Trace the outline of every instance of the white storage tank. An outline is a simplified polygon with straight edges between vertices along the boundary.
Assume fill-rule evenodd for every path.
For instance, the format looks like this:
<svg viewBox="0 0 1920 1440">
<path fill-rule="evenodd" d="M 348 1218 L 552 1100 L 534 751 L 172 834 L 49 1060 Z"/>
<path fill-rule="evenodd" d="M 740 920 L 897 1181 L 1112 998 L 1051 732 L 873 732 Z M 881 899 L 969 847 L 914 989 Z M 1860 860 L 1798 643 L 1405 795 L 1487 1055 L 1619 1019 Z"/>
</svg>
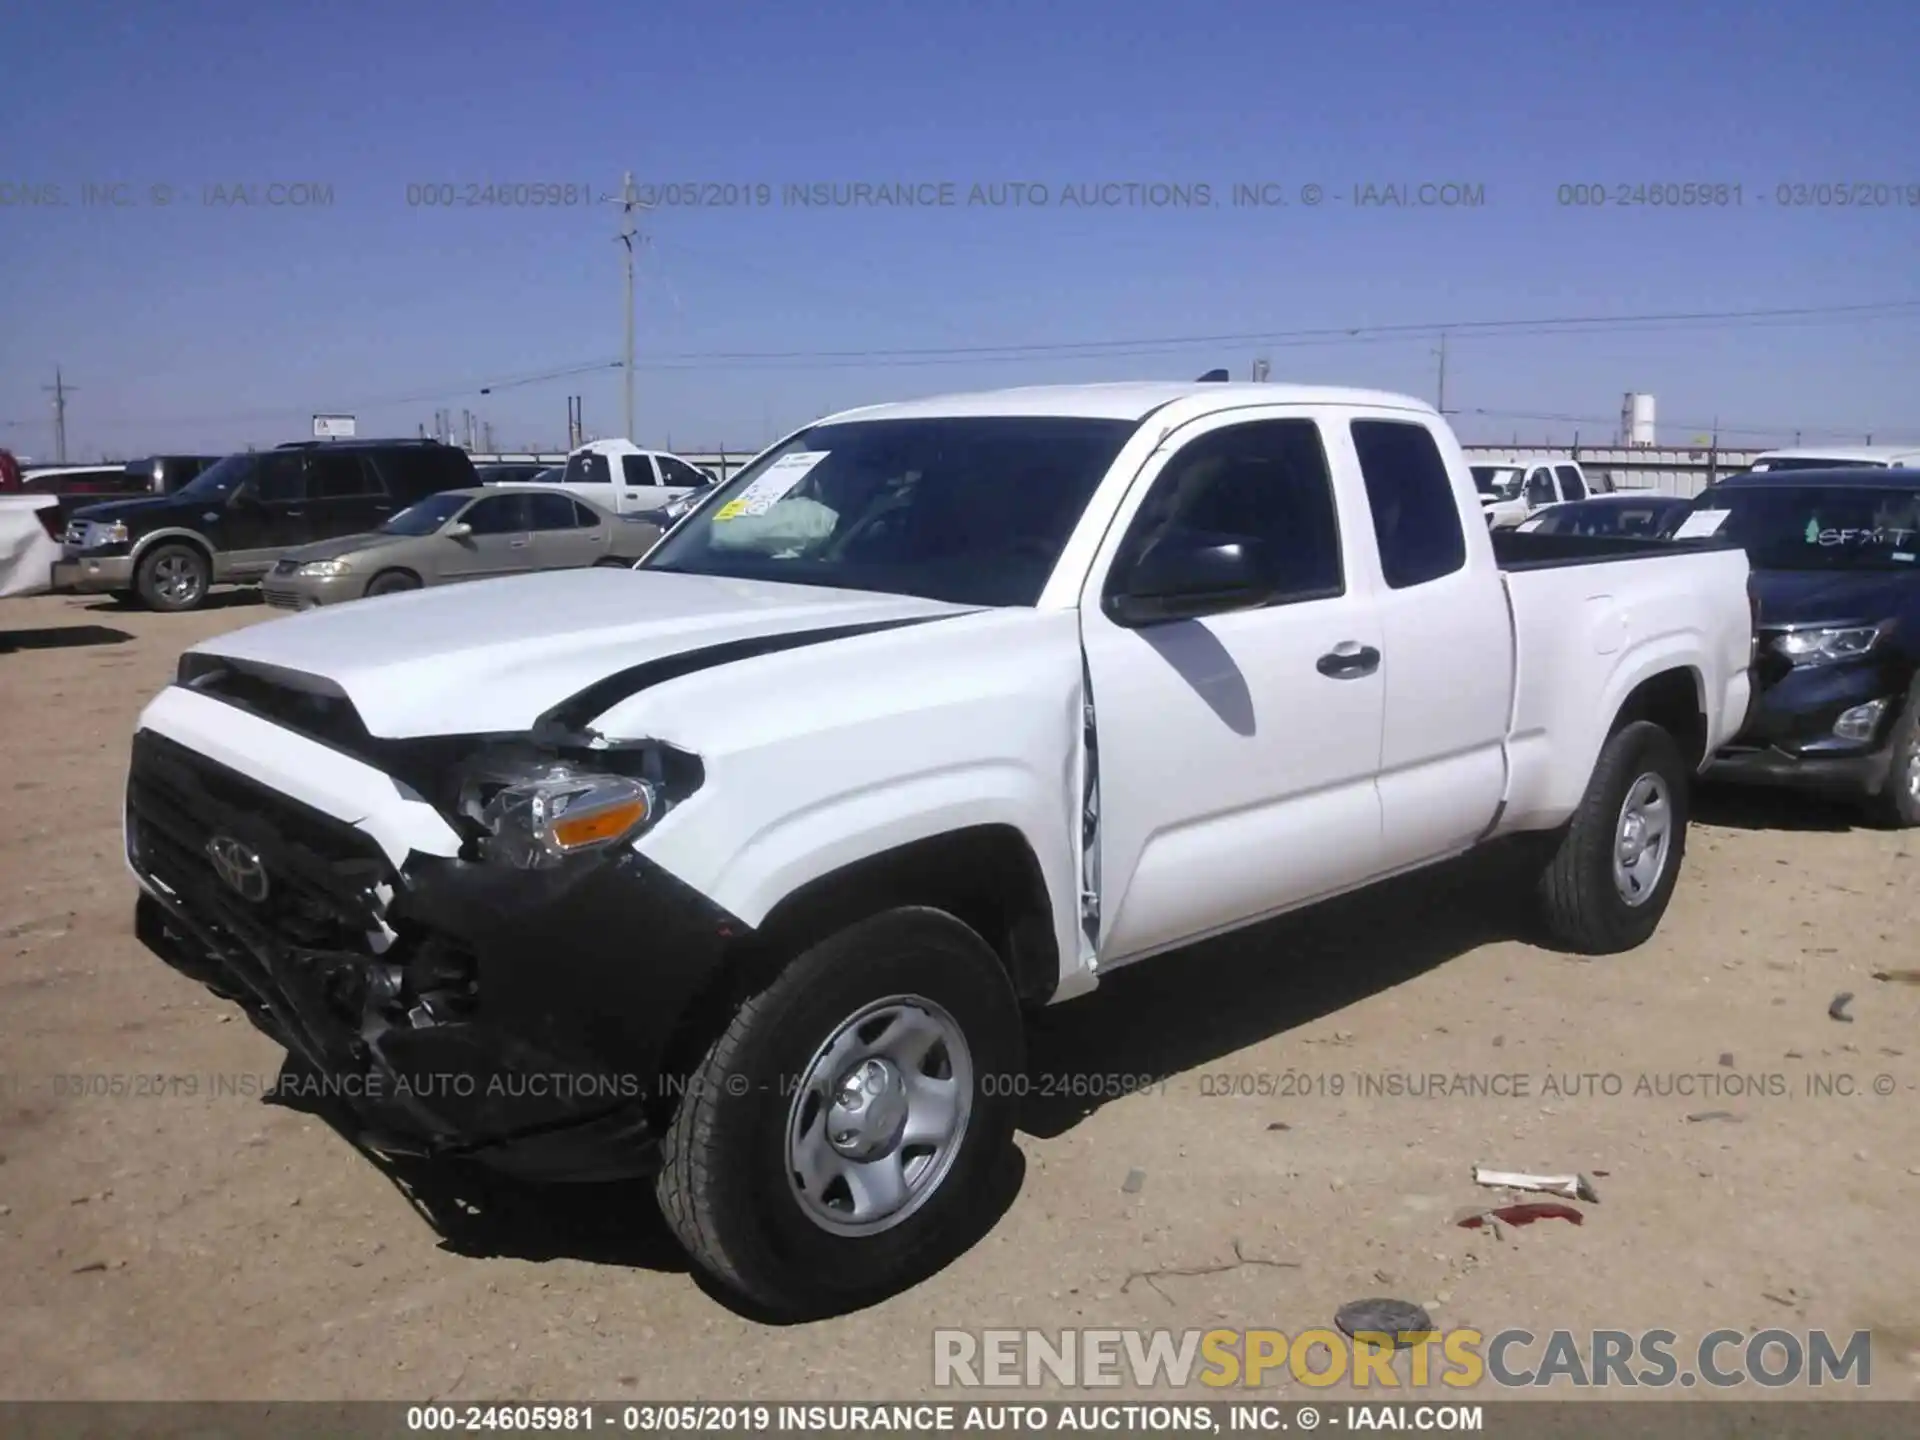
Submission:
<svg viewBox="0 0 1920 1440">
<path fill-rule="evenodd" d="M 1630 392 L 1624 396 L 1621 414 L 1621 429 L 1622 443 L 1629 446 L 1650 447 L 1655 446 L 1655 398 L 1650 394 Z"/>
</svg>

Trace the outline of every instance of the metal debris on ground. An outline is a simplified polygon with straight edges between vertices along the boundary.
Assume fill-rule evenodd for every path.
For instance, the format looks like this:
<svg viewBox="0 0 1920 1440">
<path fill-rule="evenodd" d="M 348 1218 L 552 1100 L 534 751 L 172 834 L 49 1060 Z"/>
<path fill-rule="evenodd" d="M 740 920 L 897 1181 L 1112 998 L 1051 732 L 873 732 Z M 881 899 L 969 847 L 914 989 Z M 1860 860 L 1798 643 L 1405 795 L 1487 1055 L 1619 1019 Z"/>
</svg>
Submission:
<svg viewBox="0 0 1920 1440">
<path fill-rule="evenodd" d="M 1145 1171 L 1140 1169 L 1131 1169 L 1123 1182 L 1122 1189 L 1123 1193 L 1136 1194 L 1142 1190 L 1146 1176 Z"/>
<path fill-rule="evenodd" d="M 1370 1298 L 1347 1303 L 1338 1310 L 1335 1317 L 1336 1326 L 1348 1336 L 1357 1339 L 1378 1337 L 1391 1340 L 1392 1348 L 1407 1348 L 1416 1342 L 1412 1337 L 1434 1333 L 1435 1326 L 1428 1312 L 1417 1304 L 1389 1298 Z"/>
<path fill-rule="evenodd" d="M 1475 1166 L 1473 1176 L 1475 1183 L 1492 1188 L 1505 1188 L 1556 1194 L 1593 1203 L 1599 1203 L 1599 1197 L 1590 1178 L 1582 1174 L 1551 1175 L 1498 1171 L 1482 1166 Z"/>
<path fill-rule="evenodd" d="M 1920 986 L 1920 970 L 1912 969 L 1880 970 L 1872 972 L 1872 978 L 1877 981 Z"/>
<path fill-rule="evenodd" d="M 1741 1117 L 1732 1112 L 1723 1110 L 1700 1112 L 1687 1115 L 1686 1120 L 1690 1123 L 1698 1123 L 1712 1121 L 1721 1121 L 1733 1123 L 1741 1123 Z"/>
<path fill-rule="evenodd" d="M 1266 1127 L 1269 1132 L 1284 1131 L 1289 1131 L 1292 1127 L 1286 1122 L 1276 1121 L 1269 1123 Z"/>
<path fill-rule="evenodd" d="M 1828 1008 L 1828 1016 L 1837 1021 L 1852 1023 L 1855 1018 L 1846 1012 L 1846 1008 L 1854 997 L 1853 992 L 1842 992 L 1835 996 Z"/>
</svg>

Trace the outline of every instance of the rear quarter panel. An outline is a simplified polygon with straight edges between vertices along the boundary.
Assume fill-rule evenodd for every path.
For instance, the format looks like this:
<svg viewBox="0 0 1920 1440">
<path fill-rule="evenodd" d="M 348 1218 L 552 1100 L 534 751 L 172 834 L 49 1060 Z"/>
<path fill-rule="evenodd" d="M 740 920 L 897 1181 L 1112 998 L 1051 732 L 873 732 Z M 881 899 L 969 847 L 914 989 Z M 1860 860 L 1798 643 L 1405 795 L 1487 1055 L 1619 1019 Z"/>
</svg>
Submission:
<svg viewBox="0 0 1920 1440">
<path fill-rule="evenodd" d="M 1675 553 L 1600 563 L 1504 572 L 1515 623 L 1516 683 L 1510 742 L 1511 778 L 1501 831 L 1551 828 L 1567 820 L 1582 799 L 1599 753 L 1623 704 L 1636 687 L 1664 671 L 1679 669 L 1690 675 L 1707 727 L 1706 755 L 1733 737 L 1746 712 L 1752 637 L 1745 555 L 1738 550 L 1676 547 Z"/>
</svg>

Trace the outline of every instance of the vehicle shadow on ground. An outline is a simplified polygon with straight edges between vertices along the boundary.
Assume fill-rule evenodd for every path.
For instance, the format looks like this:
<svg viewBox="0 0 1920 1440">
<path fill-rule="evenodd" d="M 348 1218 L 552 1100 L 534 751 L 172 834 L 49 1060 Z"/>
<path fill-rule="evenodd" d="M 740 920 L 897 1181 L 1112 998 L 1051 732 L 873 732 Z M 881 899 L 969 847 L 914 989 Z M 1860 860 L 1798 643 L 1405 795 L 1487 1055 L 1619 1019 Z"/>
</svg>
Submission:
<svg viewBox="0 0 1920 1440">
<path fill-rule="evenodd" d="M 1111 1100 L 1123 1098 L 1142 1076 L 1164 1079 L 1195 1069 L 1262 1040 L 1309 1023 L 1435 968 L 1483 944 L 1512 939 L 1549 946 L 1530 907 L 1537 868 L 1521 845 L 1503 845 L 1117 971 L 1086 999 L 1037 1013 L 1030 1022 L 1028 1075 L 1019 1128 L 1039 1139 L 1069 1131 Z"/>
<path fill-rule="evenodd" d="M 258 588 L 249 588 L 210 591 L 197 610 L 202 611 L 258 605 L 264 605 L 264 598 Z M 107 596 L 93 601 L 82 607 L 89 611 L 107 613 L 145 613 L 147 608 L 136 599 L 124 599 L 114 596 Z"/>
<path fill-rule="evenodd" d="M 1758 786 L 1702 784 L 1694 791 L 1691 820 L 1696 823 L 1734 829 L 1838 833 L 1872 826 L 1860 804 L 1836 797 Z"/>
<path fill-rule="evenodd" d="M 100 625 L 81 625 L 24 630 L 0 631 L 0 655 L 30 650 L 53 650 L 123 643 L 136 638 L 128 632 Z"/>
<path fill-rule="evenodd" d="M 495 1172 L 473 1163 L 381 1155 L 357 1143 L 353 1120 L 311 1082 L 317 1076 L 291 1057 L 282 1066 L 282 1082 L 267 1102 L 321 1119 L 388 1180 L 437 1236 L 443 1251 L 469 1258 L 507 1258 L 536 1262 L 563 1259 L 672 1274 L 688 1274 L 705 1295 L 741 1317 L 769 1326 L 805 1323 L 865 1308 L 865 1304 L 828 1308 L 802 1315 L 768 1312 L 723 1289 L 693 1269 L 660 1210 L 651 1180 L 565 1184 L 529 1182 Z M 987 1199 L 978 1207 L 964 1233 L 942 1253 L 929 1254 L 913 1276 L 901 1276 L 902 1287 L 939 1273 L 991 1231 L 1010 1208 L 1024 1182 L 1025 1160 L 1016 1147 L 1010 1147 L 994 1175 Z"/>
</svg>

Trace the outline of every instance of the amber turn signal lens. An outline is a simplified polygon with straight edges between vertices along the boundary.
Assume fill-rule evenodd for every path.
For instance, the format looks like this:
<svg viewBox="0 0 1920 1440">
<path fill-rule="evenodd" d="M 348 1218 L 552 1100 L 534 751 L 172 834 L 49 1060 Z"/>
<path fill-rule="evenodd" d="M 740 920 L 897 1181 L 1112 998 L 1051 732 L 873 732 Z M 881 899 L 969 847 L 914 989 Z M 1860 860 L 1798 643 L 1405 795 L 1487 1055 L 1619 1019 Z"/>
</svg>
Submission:
<svg viewBox="0 0 1920 1440">
<path fill-rule="evenodd" d="M 594 809 L 582 814 L 565 814 L 552 821 L 550 830 L 554 843 L 562 849 L 571 849 L 616 838 L 637 826 L 647 818 L 649 807 L 646 799 L 637 797 Z"/>
</svg>

